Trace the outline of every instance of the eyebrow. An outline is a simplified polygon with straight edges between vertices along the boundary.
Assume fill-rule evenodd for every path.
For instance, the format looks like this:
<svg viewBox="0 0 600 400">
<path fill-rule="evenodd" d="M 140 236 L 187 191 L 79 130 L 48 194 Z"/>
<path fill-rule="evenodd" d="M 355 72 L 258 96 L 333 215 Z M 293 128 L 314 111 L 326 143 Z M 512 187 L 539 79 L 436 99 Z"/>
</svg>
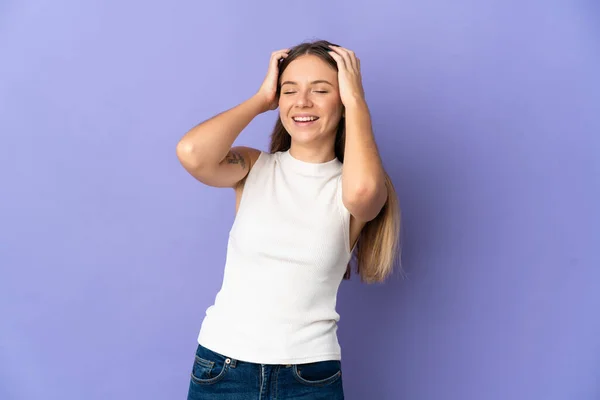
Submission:
<svg viewBox="0 0 600 400">
<path fill-rule="evenodd" d="M 316 81 L 312 81 L 311 84 L 315 84 L 324 83 L 329 85 L 333 87 L 333 84 L 326 80 L 314 80 Z M 280 85 L 282 86 L 286 84 L 298 85 L 297 84 L 297 82 L 291 81 L 285 81 Z"/>
</svg>

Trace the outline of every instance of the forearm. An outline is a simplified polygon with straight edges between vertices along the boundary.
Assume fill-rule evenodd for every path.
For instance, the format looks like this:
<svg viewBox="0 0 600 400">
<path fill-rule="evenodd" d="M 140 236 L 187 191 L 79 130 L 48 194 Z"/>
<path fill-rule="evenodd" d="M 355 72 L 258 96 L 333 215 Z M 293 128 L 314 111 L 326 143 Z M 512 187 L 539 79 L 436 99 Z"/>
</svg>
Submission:
<svg viewBox="0 0 600 400">
<path fill-rule="evenodd" d="M 363 98 L 345 107 L 346 133 L 342 183 L 348 197 L 359 197 L 367 195 L 373 195 L 385 185 L 383 167 L 373 134 L 372 125 L 368 107 Z"/>
<path fill-rule="evenodd" d="M 256 116 L 265 111 L 264 102 L 257 96 L 253 96 L 242 103 L 207 120 L 199 124 L 190 130 L 182 137 L 177 146 L 177 153 L 182 157 L 186 157 L 188 162 L 192 162 L 198 166 L 203 165 L 212 165 L 220 163 L 227 155 L 233 144 L 242 131 Z"/>
</svg>

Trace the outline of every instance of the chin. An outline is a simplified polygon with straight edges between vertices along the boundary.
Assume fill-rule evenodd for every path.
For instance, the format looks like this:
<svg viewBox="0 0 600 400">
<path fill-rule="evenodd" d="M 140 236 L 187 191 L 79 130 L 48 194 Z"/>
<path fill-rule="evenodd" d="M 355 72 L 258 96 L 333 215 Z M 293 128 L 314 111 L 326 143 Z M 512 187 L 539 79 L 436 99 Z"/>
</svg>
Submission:
<svg viewBox="0 0 600 400">
<path fill-rule="evenodd" d="M 313 132 L 299 131 L 291 131 L 293 132 L 289 132 L 291 137 L 293 141 L 300 143 L 309 143 L 318 140 L 321 136 Z"/>
</svg>

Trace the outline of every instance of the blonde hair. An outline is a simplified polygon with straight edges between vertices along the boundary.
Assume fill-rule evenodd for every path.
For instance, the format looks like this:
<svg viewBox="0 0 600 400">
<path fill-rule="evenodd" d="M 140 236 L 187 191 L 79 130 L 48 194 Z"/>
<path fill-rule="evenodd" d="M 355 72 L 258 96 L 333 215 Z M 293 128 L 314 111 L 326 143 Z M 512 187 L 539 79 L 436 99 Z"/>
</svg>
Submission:
<svg viewBox="0 0 600 400">
<path fill-rule="evenodd" d="M 379 214 L 372 220 L 366 223 L 359 237 L 354 255 L 356 270 L 362 282 L 369 283 L 383 282 L 393 271 L 396 262 L 400 260 L 400 244 L 401 214 L 398 198 L 392 182 L 388 174 L 384 173 L 386 186 L 388 195 L 387 200 Z M 281 61 L 279 68 L 279 77 L 290 63 L 299 56 L 310 54 L 318 56 L 337 70 L 337 65 L 334 59 L 328 54 L 330 42 L 324 41 L 317 41 L 315 42 L 303 43 L 290 49 L 288 57 Z M 278 117 L 271 135 L 269 149 L 270 153 L 289 150 L 291 146 L 291 137 Z M 343 163 L 344 159 L 345 139 L 345 127 L 343 116 L 337 129 L 334 147 L 336 157 Z M 349 279 L 352 272 L 352 258 L 343 279 Z"/>
</svg>

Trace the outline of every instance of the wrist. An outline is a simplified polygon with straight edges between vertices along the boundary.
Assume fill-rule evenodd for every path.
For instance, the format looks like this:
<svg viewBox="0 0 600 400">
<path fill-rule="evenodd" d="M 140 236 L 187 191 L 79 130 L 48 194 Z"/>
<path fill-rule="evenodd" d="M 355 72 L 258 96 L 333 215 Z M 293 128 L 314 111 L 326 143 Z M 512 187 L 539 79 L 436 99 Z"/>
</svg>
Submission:
<svg viewBox="0 0 600 400">
<path fill-rule="evenodd" d="M 249 98 L 247 102 L 251 105 L 253 110 L 255 110 L 256 114 L 261 114 L 269 110 L 269 105 L 265 98 L 259 93 L 257 93 L 253 95 L 253 96 Z"/>
<path fill-rule="evenodd" d="M 367 104 L 363 96 L 357 95 L 351 97 L 343 103 L 346 110 L 346 112 L 361 111 L 368 110 Z"/>
</svg>

